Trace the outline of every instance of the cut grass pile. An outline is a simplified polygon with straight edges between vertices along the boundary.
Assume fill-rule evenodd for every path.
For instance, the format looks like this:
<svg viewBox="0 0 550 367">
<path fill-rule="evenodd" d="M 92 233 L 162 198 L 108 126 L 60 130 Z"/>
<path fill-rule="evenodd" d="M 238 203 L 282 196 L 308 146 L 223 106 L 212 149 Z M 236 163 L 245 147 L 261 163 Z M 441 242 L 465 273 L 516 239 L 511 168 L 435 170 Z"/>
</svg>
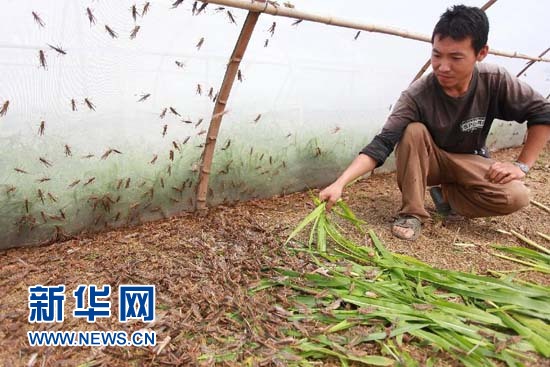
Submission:
<svg viewBox="0 0 550 367">
<path fill-rule="evenodd" d="M 408 345 L 430 346 L 436 350 L 442 350 L 465 366 L 496 366 L 499 360 L 510 366 L 522 366 L 525 361 L 534 359 L 528 352 L 536 352 L 546 358 L 550 357 L 550 288 L 523 281 L 515 280 L 513 275 L 503 275 L 498 278 L 463 272 L 438 269 L 411 257 L 389 252 L 372 230 L 367 232 L 373 247 L 360 244 L 344 236 L 345 230 L 333 215 L 352 223 L 363 234 L 363 224 L 341 200 L 331 214 L 327 214 L 324 204 L 315 199 L 317 206 L 290 235 L 287 243 L 312 223 L 307 245 L 295 250 L 309 252 L 319 268 L 314 272 L 304 273 L 278 268 L 279 277 L 264 281 L 255 288 L 254 293 L 269 287 L 281 286 L 295 290 L 294 307 L 283 311 L 291 322 L 305 320 L 325 324 L 324 334 L 314 335 L 289 329 L 288 334 L 294 340 L 285 348 L 291 362 L 296 365 L 309 365 L 313 359 L 337 358 L 344 367 L 352 361 L 377 366 L 397 365 L 418 366 L 408 351 Z M 537 265 L 536 270 L 548 269 L 548 256 L 532 250 L 498 247 L 509 254 L 527 258 L 530 266 L 536 262 L 546 263 L 545 267 Z M 372 342 L 378 343 L 383 355 L 374 355 L 365 351 Z"/>
</svg>

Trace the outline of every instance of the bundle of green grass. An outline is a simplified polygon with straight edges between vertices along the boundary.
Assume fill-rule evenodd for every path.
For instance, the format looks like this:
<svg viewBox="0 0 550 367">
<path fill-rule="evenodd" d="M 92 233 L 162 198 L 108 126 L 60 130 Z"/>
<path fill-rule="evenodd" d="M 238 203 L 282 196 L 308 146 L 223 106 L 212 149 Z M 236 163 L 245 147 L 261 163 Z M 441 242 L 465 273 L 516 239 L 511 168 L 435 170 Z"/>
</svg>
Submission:
<svg viewBox="0 0 550 367">
<path fill-rule="evenodd" d="M 353 224 L 361 233 L 363 224 L 343 201 L 339 201 L 330 215 L 325 211 L 325 204 L 315 199 L 317 206 L 294 230 L 287 241 L 296 241 L 296 236 L 312 223 L 307 243 L 296 250 L 309 252 L 320 269 L 312 273 L 302 273 L 280 268 L 276 270 L 282 275 L 275 280 L 264 280 L 254 291 L 276 286 L 284 286 L 295 290 L 295 306 L 287 312 L 289 321 L 309 320 L 327 324 L 324 333 L 314 336 L 306 335 L 296 330 L 287 330 L 289 336 L 295 337 L 295 342 L 287 347 L 283 353 L 294 356 L 289 363 L 296 365 L 309 365 L 313 359 L 336 358 L 345 366 L 352 362 L 383 366 L 392 365 L 414 366 L 418 364 L 407 350 L 409 346 L 429 347 L 444 351 L 465 366 L 496 366 L 499 360 L 510 366 L 521 366 L 527 361 L 536 362 L 530 351 L 550 358 L 550 288 L 515 279 L 511 276 L 491 277 L 456 271 L 438 269 L 411 257 L 392 253 L 387 250 L 373 231 L 368 231 L 374 247 L 363 246 L 344 236 L 342 225 L 333 220 L 335 215 Z M 541 263 L 540 268 L 548 267 L 550 260 L 547 255 L 529 251 L 517 250 L 513 255 L 527 255 Z M 380 342 L 382 355 L 369 355 L 358 351 L 361 343 Z M 435 358 L 428 358 L 427 365 L 435 363 Z"/>
</svg>

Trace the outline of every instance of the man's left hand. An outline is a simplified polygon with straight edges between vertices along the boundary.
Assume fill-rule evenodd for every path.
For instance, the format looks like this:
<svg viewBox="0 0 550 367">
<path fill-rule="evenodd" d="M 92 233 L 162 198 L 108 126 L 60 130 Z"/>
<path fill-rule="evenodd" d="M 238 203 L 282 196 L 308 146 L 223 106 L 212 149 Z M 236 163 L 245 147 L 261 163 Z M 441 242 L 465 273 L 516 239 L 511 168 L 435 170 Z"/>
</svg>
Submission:
<svg viewBox="0 0 550 367">
<path fill-rule="evenodd" d="M 505 184 L 513 180 L 520 180 L 525 177 L 525 173 L 517 166 L 510 162 L 494 162 L 490 167 L 486 175 L 486 177 L 490 182 L 495 183 Z"/>
</svg>

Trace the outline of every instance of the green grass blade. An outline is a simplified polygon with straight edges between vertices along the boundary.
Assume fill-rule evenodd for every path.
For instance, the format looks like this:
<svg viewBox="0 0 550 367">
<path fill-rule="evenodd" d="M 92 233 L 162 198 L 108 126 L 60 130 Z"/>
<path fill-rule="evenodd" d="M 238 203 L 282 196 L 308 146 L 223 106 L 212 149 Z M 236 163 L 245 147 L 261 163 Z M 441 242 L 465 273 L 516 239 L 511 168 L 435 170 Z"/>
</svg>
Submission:
<svg viewBox="0 0 550 367">
<path fill-rule="evenodd" d="M 336 211 L 337 214 L 351 222 L 360 232 L 360 233 L 364 233 L 363 228 L 362 230 L 362 225 L 367 224 L 362 220 L 358 219 L 351 209 L 350 210 L 349 206 L 341 199 L 337 201 L 337 206 L 340 208 L 342 212 Z"/>
<path fill-rule="evenodd" d="M 521 240 L 529 245 L 534 247 L 550 256 L 550 249 L 545 248 L 545 247 L 540 245 L 532 240 L 521 234 L 513 230 L 509 231 L 515 236 Z"/>
<path fill-rule="evenodd" d="M 348 329 L 357 325 L 357 323 L 355 322 L 351 322 L 347 320 L 342 320 L 342 321 L 335 325 L 334 325 L 324 331 L 328 334 L 328 333 L 332 333 Z"/>
<path fill-rule="evenodd" d="M 514 330 L 521 336 L 531 343 L 536 350 L 546 358 L 550 357 L 550 341 L 543 338 L 527 327 L 523 325 L 505 312 L 498 312 L 498 315 L 503 321 L 506 325 Z"/>
<path fill-rule="evenodd" d="M 359 362 L 375 366 L 390 366 L 393 364 L 393 360 L 387 358 L 382 356 L 357 356 L 349 354 L 344 354 L 340 353 L 316 343 L 309 341 L 304 341 L 299 344 L 295 347 L 305 352 L 315 352 L 329 356 L 335 357 L 339 359 L 342 359 Z"/>
<path fill-rule="evenodd" d="M 534 250 L 522 247 L 514 247 L 496 246 L 492 246 L 501 251 L 510 253 L 511 254 L 524 257 L 533 260 L 545 262 L 550 265 L 550 255 L 546 255 L 546 254 L 535 251 Z"/>
<path fill-rule="evenodd" d="M 548 341 L 550 341 L 550 325 L 547 324 L 540 320 L 514 313 L 513 316 L 514 318 L 530 329 L 535 331 L 543 338 Z"/>
<path fill-rule="evenodd" d="M 319 222 L 317 228 L 317 247 L 319 252 L 324 253 L 327 251 L 327 247 L 326 228 L 326 219 L 324 215 L 319 216 Z"/>
<path fill-rule="evenodd" d="M 528 266 L 530 268 L 526 268 L 523 270 L 530 270 L 537 271 L 545 273 L 550 273 L 550 267 L 543 263 L 539 263 L 527 261 L 522 260 L 517 258 L 511 257 L 505 255 L 494 253 L 493 254 L 494 256 L 517 263 Z"/>
<path fill-rule="evenodd" d="M 285 242 L 285 245 L 300 232 L 311 222 L 317 218 L 323 213 L 325 209 L 326 203 L 322 203 L 314 209 L 294 230 L 289 236 Z"/>
</svg>

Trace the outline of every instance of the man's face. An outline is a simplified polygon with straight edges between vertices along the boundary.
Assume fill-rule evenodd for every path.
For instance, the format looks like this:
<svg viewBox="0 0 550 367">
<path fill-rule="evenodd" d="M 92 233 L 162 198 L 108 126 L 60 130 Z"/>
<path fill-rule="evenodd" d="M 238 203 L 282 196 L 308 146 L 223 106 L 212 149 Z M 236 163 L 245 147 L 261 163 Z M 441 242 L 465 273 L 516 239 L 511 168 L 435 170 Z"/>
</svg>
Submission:
<svg viewBox="0 0 550 367">
<path fill-rule="evenodd" d="M 435 35 L 433 45 L 431 59 L 431 64 L 438 81 L 445 90 L 452 90 L 465 92 L 464 87 L 467 90 L 476 61 L 480 61 L 484 59 L 488 51 L 487 45 L 476 55 L 470 37 L 459 41 L 454 40 L 450 37 L 440 38 L 440 35 Z"/>
</svg>

